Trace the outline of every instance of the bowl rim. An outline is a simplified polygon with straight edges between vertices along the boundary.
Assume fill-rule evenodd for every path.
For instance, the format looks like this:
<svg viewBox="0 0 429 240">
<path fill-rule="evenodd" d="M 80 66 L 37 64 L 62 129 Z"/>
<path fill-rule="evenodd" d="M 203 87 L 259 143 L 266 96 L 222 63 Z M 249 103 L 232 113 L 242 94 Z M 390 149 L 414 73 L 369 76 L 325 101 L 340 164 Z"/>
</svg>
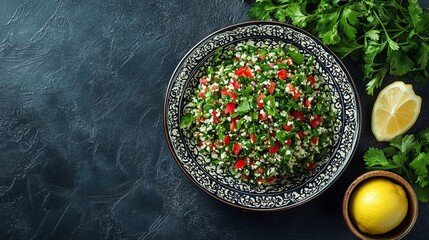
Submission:
<svg viewBox="0 0 429 240">
<path fill-rule="evenodd" d="M 366 234 L 359 231 L 351 219 L 349 211 L 349 203 L 351 195 L 356 188 L 357 187 L 366 181 L 372 178 L 385 178 L 390 180 L 399 185 L 403 188 L 406 193 L 409 204 L 409 208 L 412 212 L 407 214 L 411 214 L 412 216 L 410 223 L 405 230 L 401 232 L 389 239 L 400 239 L 406 236 L 411 230 L 415 224 L 417 219 L 418 215 L 419 204 L 415 193 L 413 189 L 409 183 L 401 176 L 395 173 L 389 171 L 383 170 L 372 170 L 358 176 L 348 187 L 344 194 L 342 205 L 342 211 L 344 220 L 347 226 L 352 233 L 357 237 L 361 239 L 374 240 L 382 239 L 386 239 L 383 234 L 377 235 Z M 385 234 L 389 233 L 390 231 L 386 233 Z"/>
<path fill-rule="evenodd" d="M 172 75 L 169 80 L 164 96 L 164 108 L 163 113 L 164 133 L 167 144 L 174 159 L 181 170 L 194 185 L 213 198 L 228 205 L 245 210 L 264 212 L 279 211 L 296 207 L 308 202 L 314 199 L 328 189 L 344 172 L 353 158 L 360 140 L 362 127 L 362 110 L 360 97 L 353 79 L 349 71 L 339 57 L 325 44 L 317 37 L 305 30 L 284 22 L 257 20 L 252 20 L 229 25 L 212 32 L 192 46 L 181 59 L 174 70 Z M 181 67 L 191 53 L 204 42 L 215 35 L 216 35 L 229 29 L 237 28 L 241 26 L 251 25 L 254 24 L 274 24 L 290 28 L 303 33 L 314 39 L 319 44 L 323 46 L 326 51 L 334 57 L 348 78 L 356 100 L 356 118 L 357 124 L 355 132 L 356 134 L 353 145 L 349 154 L 349 159 L 335 177 L 325 185 L 325 187 L 313 195 L 301 201 L 294 204 L 275 208 L 254 208 L 231 203 L 210 192 L 194 180 L 190 174 L 184 169 L 177 156 L 170 142 L 167 125 L 167 106 L 168 94 L 174 81 L 175 74 Z"/>
</svg>

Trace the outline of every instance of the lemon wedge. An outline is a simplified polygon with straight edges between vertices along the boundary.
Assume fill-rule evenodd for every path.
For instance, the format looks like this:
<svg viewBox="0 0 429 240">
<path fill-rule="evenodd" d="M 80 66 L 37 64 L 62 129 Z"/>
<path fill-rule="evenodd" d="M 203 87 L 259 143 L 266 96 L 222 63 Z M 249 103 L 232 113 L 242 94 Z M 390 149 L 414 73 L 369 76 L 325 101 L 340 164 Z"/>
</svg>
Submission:
<svg viewBox="0 0 429 240">
<path fill-rule="evenodd" d="M 385 87 L 378 95 L 373 107 L 371 123 L 372 132 L 378 141 L 389 141 L 396 136 L 404 133 L 413 126 L 416 121 L 421 109 L 421 97 L 417 96 L 413 90 L 412 86 L 401 81 L 397 81 Z"/>
</svg>

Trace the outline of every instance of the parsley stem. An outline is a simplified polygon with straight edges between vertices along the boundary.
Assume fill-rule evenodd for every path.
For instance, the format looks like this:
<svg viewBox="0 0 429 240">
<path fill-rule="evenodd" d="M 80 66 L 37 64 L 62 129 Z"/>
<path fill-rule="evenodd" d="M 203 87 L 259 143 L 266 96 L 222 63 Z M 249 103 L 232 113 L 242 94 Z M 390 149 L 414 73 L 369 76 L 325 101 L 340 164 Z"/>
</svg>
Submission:
<svg viewBox="0 0 429 240">
<path fill-rule="evenodd" d="M 372 11 L 372 12 L 375 16 L 381 25 L 385 33 L 387 39 L 390 39 L 389 34 L 388 34 L 386 29 L 383 23 L 376 12 L 374 11 Z"/>
</svg>

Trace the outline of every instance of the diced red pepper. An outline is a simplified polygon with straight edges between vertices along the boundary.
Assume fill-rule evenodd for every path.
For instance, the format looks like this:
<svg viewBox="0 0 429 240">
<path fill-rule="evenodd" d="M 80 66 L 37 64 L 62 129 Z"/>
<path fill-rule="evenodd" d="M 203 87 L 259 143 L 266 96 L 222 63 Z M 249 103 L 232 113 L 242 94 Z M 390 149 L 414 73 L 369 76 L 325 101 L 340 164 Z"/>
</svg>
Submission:
<svg viewBox="0 0 429 240">
<path fill-rule="evenodd" d="M 309 76 L 310 86 L 311 86 L 315 84 L 315 77 L 311 75 Z"/>
<path fill-rule="evenodd" d="M 309 122 L 309 123 L 313 129 L 314 128 L 315 128 L 322 123 L 323 119 L 322 117 L 314 116 L 312 121 L 311 119 Z"/>
<path fill-rule="evenodd" d="M 311 106 L 311 101 L 307 98 L 306 97 L 304 101 L 304 105 L 306 108 L 310 108 Z"/>
<path fill-rule="evenodd" d="M 232 80 L 232 85 L 234 89 L 239 89 L 241 85 L 235 78 Z"/>
<path fill-rule="evenodd" d="M 261 167 L 260 166 L 257 170 L 256 168 L 256 171 L 262 174 L 264 171 L 265 170 Z"/>
<path fill-rule="evenodd" d="M 238 155 L 240 153 L 241 149 L 241 145 L 239 143 L 235 143 L 233 146 L 233 149 L 232 149 L 235 155 Z"/>
<path fill-rule="evenodd" d="M 287 71 L 286 69 L 282 69 L 278 71 L 278 77 L 283 80 L 286 80 L 287 78 Z"/>
<path fill-rule="evenodd" d="M 199 82 L 200 82 L 201 85 L 203 85 L 207 84 L 208 80 L 207 78 L 201 78 Z"/>
<path fill-rule="evenodd" d="M 307 170 L 310 170 L 314 167 L 315 163 L 314 162 L 310 162 L 308 163 L 307 164 Z"/>
<path fill-rule="evenodd" d="M 293 117 L 297 119 L 299 119 L 299 121 L 303 121 L 304 119 L 304 114 L 306 113 L 299 111 L 293 111 L 292 114 Z"/>
<path fill-rule="evenodd" d="M 228 135 L 226 135 L 223 140 L 225 146 L 229 145 L 230 141 L 230 136 Z"/>
<path fill-rule="evenodd" d="M 263 99 L 267 97 L 265 95 L 261 93 L 257 98 L 257 104 L 259 108 L 263 108 Z"/>
<path fill-rule="evenodd" d="M 283 127 L 284 130 L 288 132 L 292 130 L 292 127 L 287 124 L 284 124 Z"/>
<path fill-rule="evenodd" d="M 275 145 L 274 146 L 269 148 L 269 153 L 271 154 L 275 153 L 279 151 L 280 146 L 279 142 L 275 142 Z"/>
<path fill-rule="evenodd" d="M 258 57 L 262 60 L 266 59 L 265 58 L 265 55 L 261 55 Z"/>
<path fill-rule="evenodd" d="M 226 106 L 225 110 L 225 114 L 229 114 L 227 113 L 231 114 L 234 113 L 236 106 L 234 103 L 228 103 Z"/>
<path fill-rule="evenodd" d="M 318 137 L 317 136 L 313 138 L 312 141 L 313 144 L 316 145 L 318 144 Z"/>
<path fill-rule="evenodd" d="M 243 169 L 243 168 L 245 165 L 245 161 L 240 159 L 236 161 L 235 166 L 236 169 Z"/>
<path fill-rule="evenodd" d="M 286 140 L 285 144 L 288 146 L 291 146 L 292 144 L 292 139 L 287 139 L 289 140 Z"/>
<path fill-rule="evenodd" d="M 306 135 L 306 134 L 302 132 L 298 132 L 297 134 L 298 134 L 299 139 L 303 139 Z"/>
<path fill-rule="evenodd" d="M 252 134 L 250 134 L 250 140 L 253 141 L 251 142 L 255 144 L 256 142 L 256 136 Z"/>
<path fill-rule="evenodd" d="M 232 118 L 231 121 L 230 125 L 230 129 L 231 131 L 235 131 L 236 123 L 237 118 Z"/>
<path fill-rule="evenodd" d="M 202 143 L 204 142 L 200 140 L 198 144 L 199 144 L 200 148 L 201 147 L 205 144 Z"/>
<path fill-rule="evenodd" d="M 270 81 L 270 85 L 268 89 L 268 91 L 270 94 L 274 94 L 273 93 L 275 89 L 275 82 L 271 81 Z"/>
</svg>

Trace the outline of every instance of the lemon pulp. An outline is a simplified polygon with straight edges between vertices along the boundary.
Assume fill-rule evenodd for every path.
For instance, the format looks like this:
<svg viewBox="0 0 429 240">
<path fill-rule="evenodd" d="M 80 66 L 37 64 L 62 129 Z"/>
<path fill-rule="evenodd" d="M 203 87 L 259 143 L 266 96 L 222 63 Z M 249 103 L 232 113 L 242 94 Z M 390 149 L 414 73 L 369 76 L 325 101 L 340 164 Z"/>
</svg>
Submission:
<svg viewBox="0 0 429 240">
<path fill-rule="evenodd" d="M 372 132 L 378 141 L 388 141 L 392 139 L 396 136 L 402 134 L 408 130 L 416 121 L 421 109 L 421 98 L 414 93 L 412 86 L 401 81 L 397 81 L 385 87 L 378 95 L 373 107 L 371 123 Z"/>
</svg>

